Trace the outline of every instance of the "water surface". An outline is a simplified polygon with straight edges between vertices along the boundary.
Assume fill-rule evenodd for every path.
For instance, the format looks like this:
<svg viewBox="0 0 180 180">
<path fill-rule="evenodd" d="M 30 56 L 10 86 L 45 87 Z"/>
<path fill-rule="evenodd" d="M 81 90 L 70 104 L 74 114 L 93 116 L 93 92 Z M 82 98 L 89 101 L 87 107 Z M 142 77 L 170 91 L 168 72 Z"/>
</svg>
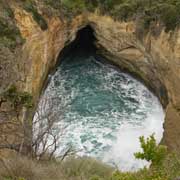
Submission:
<svg viewBox="0 0 180 180">
<path fill-rule="evenodd" d="M 78 53 L 72 54 L 65 58 L 53 76 L 42 98 L 43 99 L 47 97 L 57 99 L 56 105 L 51 110 L 55 112 L 59 111 L 58 120 L 59 120 L 54 128 L 56 133 L 60 133 L 62 124 L 66 126 L 66 129 L 59 140 L 60 146 L 56 154 L 60 154 L 68 147 L 72 147 L 77 150 L 77 154 L 81 156 L 90 156 L 101 160 L 104 162 L 115 166 L 122 170 L 135 170 L 148 164 L 147 162 L 134 159 L 133 153 L 140 150 L 140 146 L 138 138 L 143 135 L 148 136 L 155 132 L 155 136 L 158 142 L 161 140 L 163 131 L 163 125 L 164 115 L 163 110 L 157 98 L 141 83 L 129 75 L 122 72 L 114 66 L 108 63 L 92 54 L 85 54 L 80 52 Z"/>
</svg>

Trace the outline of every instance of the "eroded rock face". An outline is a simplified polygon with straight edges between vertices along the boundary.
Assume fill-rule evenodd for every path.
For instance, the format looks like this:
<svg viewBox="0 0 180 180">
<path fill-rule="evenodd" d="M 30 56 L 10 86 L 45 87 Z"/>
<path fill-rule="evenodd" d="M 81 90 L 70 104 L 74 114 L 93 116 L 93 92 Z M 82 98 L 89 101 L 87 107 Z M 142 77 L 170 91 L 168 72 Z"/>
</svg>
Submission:
<svg viewBox="0 0 180 180">
<path fill-rule="evenodd" d="M 152 89 L 159 98 L 166 112 L 166 117 L 164 127 L 165 128 L 163 142 L 172 150 L 180 150 L 180 143 L 179 139 L 180 135 L 180 56 L 180 30 L 177 30 L 172 33 L 166 33 L 162 30 L 160 34 L 156 37 L 149 32 L 145 35 L 142 35 L 141 40 L 137 37 L 136 32 L 137 28 L 134 22 L 119 22 L 115 21 L 109 17 L 101 16 L 94 14 L 86 14 L 75 17 L 72 21 L 61 20 L 55 17 L 50 18 L 46 18 L 49 27 L 46 31 L 42 31 L 38 25 L 34 21 L 30 14 L 17 8 L 15 11 L 15 16 L 17 23 L 22 35 L 26 40 L 23 50 L 22 58 L 24 59 L 25 67 L 24 72 L 25 82 L 19 84 L 26 91 L 34 95 L 34 101 L 38 101 L 43 85 L 51 69 L 55 67 L 58 55 L 64 47 L 75 39 L 77 31 L 88 24 L 93 28 L 97 40 L 96 44 L 99 50 L 99 53 L 115 63 L 121 68 L 127 70 L 140 78 L 146 85 Z"/>
<path fill-rule="evenodd" d="M 59 18 L 55 17 L 47 20 L 49 27 L 47 31 L 42 31 L 29 13 L 20 9 L 15 9 L 15 17 L 17 21 L 17 24 L 23 36 L 26 40 L 26 42 L 23 48 L 23 59 L 25 59 L 25 71 L 26 81 L 24 85 L 23 89 L 30 93 L 34 95 L 36 100 L 39 96 L 40 92 L 44 82 L 50 70 L 55 66 L 57 58 L 60 52 L 67 44 L 69 42 L 74 41 L 76 33 L 81 27 L 85 25 L 83 16 L 79 16 L 75 18 L 72 22 L 65 22 L 67 21 L 62 22 Z"/>
<path fill-rule="evenodd" d="M 171 149 L 175 150 L 180 148 L 180 140 L 179 142 L 180 132 L 179 128 L 180 126 L 180 94 L 179 96 L 180 88 L 180 31 L 178 30 L 172 33 L 166 33 L 162 30 L 160 34 L 156 37 L 151 34 L 150 32 L 145 35 L 147 36 L 142 36 L 141 41 L 137 38 L 136 33 L 136 25 L 132 22 L 125 23 L 115 22 L 111 19 L 106 17 L 99 17 L 92 14 L 89 19 L 96 34 L 97 41 L 97 45 L 99 46 L 101 53 L 109 59 L 113 61 L 123 69 L 125 69 L 139 77 L 144 81 L 146 85 L 152 89 L 159 98 L 166 112 L 166 117 L 164 127 L 165 128 L 163 142 Z"/>
</svg>

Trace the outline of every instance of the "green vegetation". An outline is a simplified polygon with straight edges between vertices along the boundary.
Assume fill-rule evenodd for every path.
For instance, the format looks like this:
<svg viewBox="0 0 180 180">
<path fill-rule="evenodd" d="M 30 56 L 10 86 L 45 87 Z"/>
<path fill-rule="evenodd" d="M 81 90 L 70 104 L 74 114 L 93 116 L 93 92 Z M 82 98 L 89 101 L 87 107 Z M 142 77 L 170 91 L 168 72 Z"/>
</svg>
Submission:
<svg viewBox="0 0 180 180">
<path fill-rule="evenodd" d="M 178 155 L 174 154 L 167 154 L 167 150 L 166 146 L 161 145 L 157 145 L 154 135 L 152 135 L 146 139 L 142 136 L 141 138 L 140 136 L 140 140 L 142 151 L 143 152 L 139 152 L 135 153 L 135 157 L 138 159 L 142 159 L 151 162 L 151 166 L 149 169 L 145 168 L 138 171 L 139 172 L 131 173 L 124 173 L 117 171 L 114 172 L 111 180 L 172 180 L 172 179 L 180 176 L 180 158 Z"/>
<path fill-rule="evenodd" d="M 38 13 L 37 7 L 35 2 L 31 0 L 26 0 L 23 4 L 23 8 L 27 11 L 31 13 L 34 19 L 41 28 L 42 30 L 46 30 L 48 27 L 46 20 L 42 17 L 44 16 L 40 16 L 42 15 Z"/>
<path fill-rule="evenodd" d="M 70 158 L 63 162 L 56 162 L 54 161 L 49 163 L 45 162 L 36 162 L 38 161 L 28 159 L 24 157 L 16 157 L 11 159 L 0 161 L 0 179 L 5 180 L 18 180 L 22 179 L 29 180 L 101 180 L 108 180 L 114 170 L 110 167 L 105 165 L 95 160 L 88 158 Z"/>
<path fill-rule="evenodd" d="M 70 158 L 63 162 L 54 161 L 50 162 L 41 162 L 23 157 L 18 156 L 12 159 L 0 161 L 0 179 L 5 180 L 75 180 L 154 180 L 171 180 L 180 176 L 180 155 L 176 154 L 167 154 L 166 146 L 157 145 L 153 135 L 148 138 L 140 137 L 141 146 L 143 151 L 135 153 L 135 157 L 139 159 L 144 159 L 152 163 L 152 165 L 149 169 L 145 168 L 134 173 L 130 172 L 124 173 L 116 170 L 93 159 L 87 158 Z M 83 11 L 95 11 L 97 8 L 103 14 L 111 15 L 115 19 L 124 21 L 133 20 L 142 21 L 145 29 L 149 28 L 151 24 L 155 24 L 159 23 L 165 26 L 167 31 L 173 30 L 180 25 L 180 0 L 55 0 L 36 0 L 47 5 L 54 9 L 59 10 L 68 14 L 77 14 Z M 0 1 L 0 27 L 0 48 L 2 46 L 8 48 L 13 51 L 18 45 L 22 45 L 24 41 L 22 38 L 19 30 L 14 19 L 14 14 L 12 10 L 8 5 L 7 1 Z M 2 94 L 2 98 L 11 102 L 14 108 L 21 107 L 23 106 L 29 108 L 33 106 L 32 97 L 28 92 L 19 92 L 15 86 L 11 86 L 7 91 Z M 25 0 L 21 2 L 24 9 L 32 14 L 34 20 L 38 23 L 42 30 L 46 30 L 48 28 L 46 20 L 43 17 L 38 11 L 37 5 L 34 0 Z"/>
<path fill-rule="evenodd" d="M 118 20 L 128 21 L 129 20 L 141 20 L 144 24 L 144 28 L 149 28 L 150 24 L 155 23 L 155 24 L 160 22 L 165 26 L 167 31 L 172 30 L 176 27 L 180 25 L 180 1 L 178 0 L 56 0 L 58 1 L 50 0 L 45 0 L 45 4 L 49 5 L 56 9 L 60 9 L 61 10 L 66 9 L 66 12 L 70 12 L 68 14 L 76 12 L 77 13 L 79 13 L 85 10 L 92 11 L 96 10 L 94 9 L 99 9 L 102 14 L 106 14 L 111 16 Z M 41 1 L 43 0 L 38 0 Z"/>
<path fill-rule="evenodd" d="M 86 8 L 85 1 L 83 0 L 78 0 L 74 1 L 70 0 L 62 0 L 62 6 L 65 6 L 63 7 L 73 12 L 77 12 L 75 13 L 81 12 Z"/>
<path fill-rule="evenodd" d="M 72 16 L 72 15 L 76 15 L 79 14 L 84 11 L 89 10 L 95 10 L 95 9 L 94 5 L 92 8 L 92 4 L 90 1 L 88 4 L 86 0 L 57 0 L 58 1 L 50 0 L 44 0 L 43 3 L 47 6 L 51 7 L 55 10 L 62 12 L 60 13 L 66 15 L 67 18 L 68 16 L 68 18 Z M 41 0 L 40 0 L 38 1 L 43 1 Z"/>
<path fill-rule="evenodd" d="M 17 180 L 21 179 L 30 180 L 86 180 L 172 180 L 180 176 L 180 156 L 176 155 L 168 155 L 161 166 L 157 167 L 152 167 L 149 169 L 145 168 L 136 172 L 130 172 L 124 173 L 116 170 L 111 167 L 104 164 L 93 159 L 84 157 L 85 158 L 70 158 L 63 162 L 58 162 L 54 161 L 50 162 L 43 161 L 41 162 L 23 157 L 18 156 L 14 158 L 4 160 L 4 163 L 0 162 L 0 179 L 5 180 Z"/>
<path fill-rule="evenodd" d="M 180 156 L 173 154 L 171 154 L 166 157 L 161 165 L 162 166 L 151 166 L 149 170 L 145 168 L 134 173 L 122 173 L 118 171 L 115 172 L 112 176 L 112 180 L 172 180 L 178 177 L 180 177 Z"/>
<path fill-rule="evenodd" d="M 96 160 L 87 157 L 69 158 L 62 162 L 53 160 L 54 161 L 38 161 L 26 158 L 26 157 L 15 156 L 14 158 L 5 160 L 0 160 L 0 179 L 7 180 L 21 180 L 19 179 L 28 180 L 89 180 L 172 180 L 180 176 L 180 155 L 174 154 L 166 154 L 166 158 L 164 155 L 164 150 L 162 151 L 159 149 L 164 149 L 164 146 L 158 146 L 154 140 L 154 135 L 145 140 L 143 136 L 140 138 L 141 144 L 143 151 L 140 155 L 142 159 L 147 159 L 153 161 L 153 163 L 149 169 L 145 168 L 140 170 L 136 172 L 128 172 L 124 173 L 117 170 Z M 161 164 L 155 164 L 159 158 L 161 160 Z M 155 163 L 154 159 L 156 159 Z"/>
<path fill-rule="evenodd" d="M 109 12 L 109 14 L 113 16 L 117 19 L 124 20 L 130 20 L 132 19 L 137 20 L 139 19 L 144 20 L 145 25 L 150 25 L 151 22 L 157 23 L 158 22 L 162 22 L 166 27 L 166 31 L 173 30 L 176 26 L 180 25 L 180 1 L 178 0 L 126 0 L 105 0 L 105 2 L 101 4 L 100 3 L 101 9 L 105 12 Z"/>
<path fill-rule="evenodd" d="M 62 4 L 61 5 L 61 1 L 57 0 L 58 1 L 48 0 L 44 0 L 45 5 L 51 6 L 52 8 L 56 9 L 60 9 Z"/>
<path fill-rule="evenodd" d="M 121 20 L 125 21 L 132 20 L 141 21 L 143 29 L 148 29 L 152 24 L 156 25 L 156 24 L 160 23 L 161 27 L 166 26 L 166 31 L 173 30 L 178 26 L 180 26 L 180 0 L 55 0 L 38 0 L 38 2 L 47 6 L 46 11 L 50 11 L 50 7 L 55 10 L 65 14 L 68 18 L 72 15 L 80 13 L 84 11 L 95 11 L 97 8 L 103 14 L 109 15 L 117 20 Z M 20 32 L 16 25 L 13 12 L 6 1 L 2 0 L 0 3 L 0 11 L 3 13 L 0 13 L 0 45 L 7 47 L 13 51 L 17 46 L 17 45 L 21 45 L 24 41 L 21 36 Z M 35 0 L 15 0 L 20 3 L 25 10 L 31 13 L 35 21 L 38 23 L 42 30 L 46 30 L 48 27 L 47 22 L 39 12 Z"/>
<path fill-rule="evenodd" d="M 8 5 L 8 4 L 3 1 L 1 2 L 0 3 L 0 37 L 0 46 L 3 46 L 8 48 L 12 50 L 13 51 L 16 47 L 17 45 L 21 45 L 24 41 L 21 36 L 20 32 L 15 23 L 14 16 L 14 14 L 12 10 Z"/>
<path fill-rule="evenodd" d="M 161 145 L 157 145 L 156 142 L 154 135 L 151 135 L 146 141 L 143 136 L 141 137 L 140 138 L 141 147 L 143 151 L 144 152 L 139 152 L 135 153 L 135 157 L 138 159 L 147 160 L 147 161 L 152 163 L 152 165 L 160 166 L 165 158 L 167 153 L 167 149 L 166 146 Z"/>
<path fill-rule="evenodd" d="M 3 99 L 4 99 L 11 102 L 15 109 L 16 108 L 20 106 L 24 106 L 28 108 L 31 108 L 33 104 L 32 101 L 32 97 L 29 93 L 25 92 L 20 92 L 16 90 L 18 89 L 14 86 L 11 86 L 7 91 L 2 94 Z"/>
</svg>

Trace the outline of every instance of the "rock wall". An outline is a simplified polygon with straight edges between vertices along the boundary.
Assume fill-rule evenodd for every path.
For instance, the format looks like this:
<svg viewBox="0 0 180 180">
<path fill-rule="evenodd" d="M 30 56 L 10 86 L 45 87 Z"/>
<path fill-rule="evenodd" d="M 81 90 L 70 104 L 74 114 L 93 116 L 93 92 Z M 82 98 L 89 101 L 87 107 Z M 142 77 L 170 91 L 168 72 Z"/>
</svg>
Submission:
<svg viewBox="0 0 180 180">
<path fill-rule="evenodd" d="M 110 61 L 111 60 L 118 65 L 123 69 L 127 70 L 140 78 L 148 87 L 152 89 L 154 93 L 158 96 L 165 110 L 166 116 L 164 126 L 164 136 L 162 142 L 166 144 L 169 148 L 173 150 L 180 149 L 180 143 L 179 139 L 180 135 L 180 94 L 179 96 L 180 88 L 180 30 L 175 30 L 177 31 L 166 33 L 163 29 L 157 37 L 150 32 L 145 35 L 142 34 L 141 38 L 137 37 L 137 29 L 136 25 L 132 22 L 125 23 L 113 21 L 110 17 L 100 17 L 92 14 L 89 18 L 90 23 L 91 23 L 96 35 L 97 40 L 97 45 L 100 49 L 100 53 L 107 57 Z"/>
<path fill-rule="evenodd" d="M 33 19 L 32 15 L 21 9 L 15 7 L 15 16 L 17 23 L 22 35 L 26 40 L 22 50 L 21 61 L 24 62 L 24 66 L 23 71 L 24 81 L 18 83 L 20 88 L 34 95 L 34 101 L 38 102 L 39 97 L 46 79 L 50 71 L 55 67 L 58 55 L 64 47 L 75 39 L 77 31 L 88 24 L 94 29 L 95 35 L 97 40 L 96 45 L 99 49 L 99 53 L 115 63 L 121 68 L 139 77 L 159 98 L 165 110 L 166 116 L 164 127 L 165 131 L 164 132 L 163 142 L 172 150 L 180 150 L 180 143 L 179 139 L 180 135 L 180 73 L 180 30 L 168 33 L 163 30 L 160 32 L 158 36 L 153 36 L 151 32 L 144 34 L 139 38 L 137 35 L 137 27 L 134 22 L 121 22 L 115 21 L 109 17 L 97 15 L 98 14 L 85 14 L 75 17 L 70 21 L 62 20 L 57 17 L 45 17 L 49 28 L 43 32 Z"/>
<path fill-rule="evenodd" d="M 65 21 L 61 21 L 58 17 L 54 17 L 50 19 L 47 19 L 48 25 L 49 28 L 45 31 L 41 30 L 41 29 L 30 14 L 23 10 L 19 9 L 15 9 L 15 17 L 17 21 L 17 24 L 21 32 L 22 36 L 26 39 L 26 43 L 24 44 L 22 57 L 25 61 L 25 74 L 26 80 L 23 85 L 23 89 L 29 93 L 33 94 L 35 100 L 37 100 L 41 92 L 41 90 L 49 72 L 55 66 L 57 58 L 60 52 L 66 45 L 74 40 L 76 36 L 76 32 L 84 26 L 85 24 L 83 16 L 78 16 L 70 22 Z"/>
</svg>

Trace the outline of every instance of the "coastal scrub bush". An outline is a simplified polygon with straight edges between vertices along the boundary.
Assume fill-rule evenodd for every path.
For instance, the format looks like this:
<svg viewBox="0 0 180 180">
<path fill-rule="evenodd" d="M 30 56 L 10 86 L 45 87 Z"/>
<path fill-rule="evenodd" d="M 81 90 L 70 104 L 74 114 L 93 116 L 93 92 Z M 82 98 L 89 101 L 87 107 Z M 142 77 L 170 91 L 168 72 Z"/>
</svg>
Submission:
<svg viewBox="0 0 180 180">
<path fill-rule="evenodd" d="M 23 43 L 23 39 L 22 38 L 19 30 L 16 25 L 14 18 L 14 14 L 12 10 L 9 6 L 7 2 L 1 1 L 0 4 L 0 46 L 2 46 L 8 48 L 12 51 L 16 48 L 18 44 L 22 44 Z"/>
<path fill-rule="evenodd" d="M 165 1 L 159 0 L 113 0 L 107 0 L 102 3 L 101 0 L 99 0 L 99 5 L 104 12 L 108 13 L 114 17 L 114 18 L 119 19 L 125 21 L 135 19 L 139 17 L 146 23 L 146 28 L 150 27 L 148 26 L 147 25 L 151 23 L 150 22 L 154 21 L 158 22 L 157 21 L 161 22 L 165 25 L 166 29 L 166 31 L 173 30 L 178 26 L 180 25 L 180 1 L 176 0 L 163 0 Z"/>
<path fill-rule="evenodd" d="M 62 12 L 60 13 L 64 12 L 69 15 L 70 14 L 76 14 L 80 13 L 85 10 L 92 11 L 94 11 L 97 6 L 98 6 L 98 2 L 95 0 L 94 1 L 90 0 L 56 0 L 58 1 L 50 0 L 44 0 L 44 3 L 49 6 L 56 10 L 58 10 Z"/>
<path fill-rule="evenodd" d="M 63 6 L 67 9 L 73 12 L 77 13 L 82 11 L 86 9 L 85 1 L 83 0 L 74 0 L 76 1 L 68 0 L 62 0 L 62 6 Z"/>
<path fill-rule="evenodd" d="M 176 154 L 168 154 L 160 166 L 151 166 L 149 169 L 145 168 L 141 169 L 136 172 L 122 172 L 91 158 L 83 157 L 69 158 L 61 162 L 57 160 L 47 161 L 38 161 L 24 157 L 20 156 L 10 157 L 7 159 L 0 160 L 0 179 L 5 180 L 20 180 L 17 178 L 22 178 L 26 180 L 86 180 L 171 180 L 175 179 L 180 176 L 180 155 Z"/>
<path fill-rule="evenodd" d="M 9 89 L 2 94 L 2 97 L 6 100 L 10 101 L 16 109 L 19 106 L 24 106 L 28 108 L 31 108 L 33 104 L 32 101 L 32 97 L 29 93 L 25 92 L 19 92 L 16 87 L 17 86 L 12 85 Z"/>
<path fill-rule="evenodd" d="M 62 12 L 64 12 L 68 15 L 81 13 L 85 10 L 91 11 L 91 12 L 96 10 L 97 9 L 103 14 L 109 15 L 113 17 L 115 19 L 126 21 L 131 20 L 139 20 L 144 23 L 144 28 L 148 29 L 150 26 L 151 22 L 159 23 L 159 22 L 163 24 L 166 29 L 166 31 L 174 30 L 176 27 L 180 25 L 180 1 L 178 0 L 56 0 L 58 1 L 50 0 L 44 0 L 45 5 L 49 5 L 53 8 Z M 41 1 L 43 0 L 38 0 Z"/>
<path fill-rule="evenodd" d="M 132 5 L 128 3 L 125 3 L 118 5 L 115 7 L 114 6 L 114 10 L 113 15 L 117 18 L 121 20 L 126 20 L 131 17 L 132 17 L 132 16 L 134 12 L 134 10 L 132 6 L 130 6 Z"/>
<path fill-rule="evenodd" d="M 83 180 L 110 180 L 111 175 L 114 169 L 109 166 L 103 164 L 93 159 L 84 157 L 85 158 L 73 158 L 67 159 L 67 161 L 60 162 L 56 161 L 42 162 L 30 159 L 26 157 L 15 156 L 15 157 L 7 159 L 3 159 L 3 163 L 1 160 L 0 163 L 0 179 L 4 180 L 8 179 L 9 180 L 20 180 L 20 178 L 26 180 Z"/>
<path fill-rule="evenodd" d="M 173 5 L 165 3 L 163 5 L 162 3 L 160 10 L 161 8 L 161 18 L 164 23 L 166 27 L 167 32 L 168 31 L 172 29 L 173 31 L 178 24 L 178 21 L 180 21 L 180 6 L 178 7 L 179 9 L 176 8 L 176 5 Z"/>
<path fill-rule="evenodd" d="M 23 43 L 23 40 L 20 33 L 19 29 L 11 22 L 4 17 L 0 17 L 0 44 L 4 45 L 4 46 L 9 48 L 13 50 L 14 48 L 15 50 L 15 48 L 18 43 L 21 44 Z"/>
<path fill-rule="evenodd" d="M 60 9 L 62 4 L 61 1 L 62 0 L 55 0 L 57 1 L 51 0 L 44 0 L 44 2 L 45 4 L 50 6 L 54 8 L 55 9 Z"/>
<path fill-rule="evenodd" d="M 152 163 L 152 165 L 161 165 L 163 160 L 165 159 L 167 153 L 167 149 L 166 146 L 161 145 L 157 145 L 154 135 L 154 134 L 152 135 L 145 140 L 144 136 L 141 136 L 140 139 L 141 147 L 143 151 L 144 152 L 138 152 L 134 154 L 137 159 L 147 160 L 147 161 Z"/>
</svg>

